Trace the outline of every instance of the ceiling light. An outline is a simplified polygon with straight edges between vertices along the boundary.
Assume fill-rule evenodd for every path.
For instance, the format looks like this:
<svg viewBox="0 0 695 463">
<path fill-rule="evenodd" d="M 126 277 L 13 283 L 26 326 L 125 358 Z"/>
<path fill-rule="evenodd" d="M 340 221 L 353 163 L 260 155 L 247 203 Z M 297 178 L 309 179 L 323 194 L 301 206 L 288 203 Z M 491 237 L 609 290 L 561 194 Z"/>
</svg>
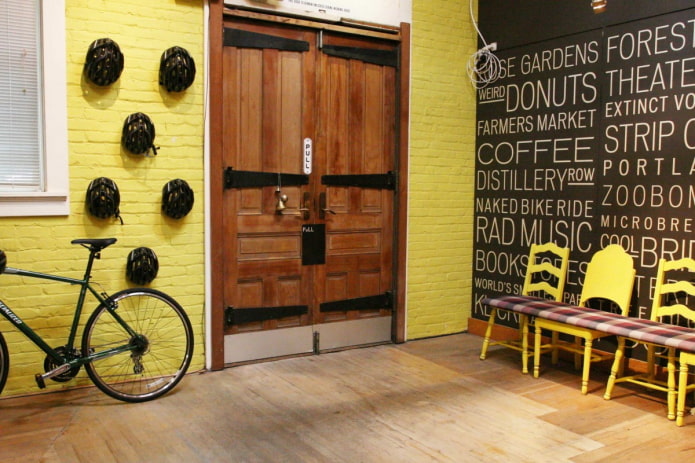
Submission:
<svg viewBox="0 0 695 463">
<path fill-rule="evenodd" d="M 592 0 L 591 2 L 591 6 L 593 10 L 596 14 L 604 12 L 606 8 L 607 4 L 607 0 Z"/>
</svg>

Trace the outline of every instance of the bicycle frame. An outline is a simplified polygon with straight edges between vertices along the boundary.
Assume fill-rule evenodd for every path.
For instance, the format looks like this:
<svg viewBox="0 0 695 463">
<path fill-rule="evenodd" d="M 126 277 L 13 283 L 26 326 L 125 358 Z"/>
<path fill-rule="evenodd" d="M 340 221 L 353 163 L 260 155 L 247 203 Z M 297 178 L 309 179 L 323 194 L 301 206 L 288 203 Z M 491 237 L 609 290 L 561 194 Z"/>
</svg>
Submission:
<svg viewBox="0 0 695 463">
<path fill-rule="evenodd" d="M 96 298 L 99 304 L 103 304 L 114 318 L 132 337 L 136 334 L 115 311 L 115 307 L 106 293 L 98 293 L 90 283 L 92 264 L 98 253 L 90 253 L 84 277 L 81 279 L 9 267 L 5 268 L 4 273 L 9 274 L 53 281 L 80 286 L 79 296 L 76 304 L 71 327 L 65 347 L 67 354 L 74 349 L 77 332 L 85 300 L 88 292 Z M 133 349 L 132 345 L 127 345 L 111 349 L 95 354 L 86 355 L 84 351 L 79 358 L 69 360 L 46 343 L 43 338 L 39 335 L 2 301 L 0 301 L 0 313 L 13 325 L 24 334 L 38 347 L 55 361 L 57 365 L 65 365 L 71 368 L 80 366 L 93 360 Z"/>
</svg>

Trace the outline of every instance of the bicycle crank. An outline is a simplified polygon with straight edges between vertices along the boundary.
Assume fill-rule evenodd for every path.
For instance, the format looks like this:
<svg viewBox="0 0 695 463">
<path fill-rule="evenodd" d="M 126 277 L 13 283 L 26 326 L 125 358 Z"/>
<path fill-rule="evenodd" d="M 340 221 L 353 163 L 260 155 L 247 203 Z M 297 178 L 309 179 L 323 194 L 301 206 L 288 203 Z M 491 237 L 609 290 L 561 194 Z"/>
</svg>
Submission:
<svg viewBox="0 0 695 463">
<path fill-rule="evenodd" d="M 46 387 L 45 379 L 53 379 L 57 381 L 62 382 L 55 379 L 58 375 L 62 375 L 71 370 L 70 364 L 64 364 L 51 371 L 47 372 L 43 374 L 36 374 L 35 379 L 38 387 L 42 389 Z"/>
<path fill-rule="evenodd" d="M 47 373 L 34 375 L 39 388 L 45 388 L 45 381 L 48 379 L 58 382 L 66 382 L 74 378 L 80 372 L 80 366 L 72 367 L 67 363 L 58 364 L 52 357 L 46 356 L 44 363 L 44 371 Z M 74 348 L 72 352 L 68 352 L 64 346 L 55 348 L 55 352 L 63 356 L 66 362 L 80 357 L 80 352 Z"/>
</svg>

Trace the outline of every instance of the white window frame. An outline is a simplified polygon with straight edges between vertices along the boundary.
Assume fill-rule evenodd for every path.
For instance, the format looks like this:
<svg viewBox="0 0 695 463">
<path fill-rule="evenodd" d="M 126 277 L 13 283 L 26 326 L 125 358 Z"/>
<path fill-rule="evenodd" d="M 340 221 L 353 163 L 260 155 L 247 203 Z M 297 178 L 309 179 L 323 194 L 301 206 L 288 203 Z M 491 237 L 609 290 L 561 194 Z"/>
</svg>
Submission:
<svg viewBox="0 0 695 463">
<path fill-rule="evenodd" d="M 33 216 L 60 216 L 69 214 L 69 179 L 68 156 L 67 105 L 66 60 L 65 0 L 41 0 L 41 19 L 43 82 L 43 115 L 44 137 L 45 191 L 32 193 L 22 192 L 12 193 L 0 192 L 0 217 Z"/>
</svg>

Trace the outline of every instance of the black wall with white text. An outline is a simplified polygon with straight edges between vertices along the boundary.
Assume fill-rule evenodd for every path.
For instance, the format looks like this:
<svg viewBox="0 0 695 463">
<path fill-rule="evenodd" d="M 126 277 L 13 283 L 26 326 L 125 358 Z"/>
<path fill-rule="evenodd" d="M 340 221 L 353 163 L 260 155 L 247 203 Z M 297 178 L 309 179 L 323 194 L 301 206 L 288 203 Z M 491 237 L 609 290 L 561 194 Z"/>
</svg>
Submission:
<svg viewBox="0 0 695 463">
<path fill-rule="evenodd" d="M 631 315 L 648 318 L 658 258 L 695 257 L 695 54 L 695 1 L 608 0 L 607 13 L 593 15 L 589 0 L 543 1 L 483 0 L 479 2 L 480 28 L 487 42 L 497 42 L 501 68 L 499 79 L 478 91 L 474 239 L 474 319 L 488 316 L 480 301 L 484 296 L 520 292 L 530 243 L 553 241 L 572 250 L 565 302 L 577 302 L 587 262 L 593 253 L 612 243 L 620 244 L 633 256 L 637 275 Z"/>
</svg>

